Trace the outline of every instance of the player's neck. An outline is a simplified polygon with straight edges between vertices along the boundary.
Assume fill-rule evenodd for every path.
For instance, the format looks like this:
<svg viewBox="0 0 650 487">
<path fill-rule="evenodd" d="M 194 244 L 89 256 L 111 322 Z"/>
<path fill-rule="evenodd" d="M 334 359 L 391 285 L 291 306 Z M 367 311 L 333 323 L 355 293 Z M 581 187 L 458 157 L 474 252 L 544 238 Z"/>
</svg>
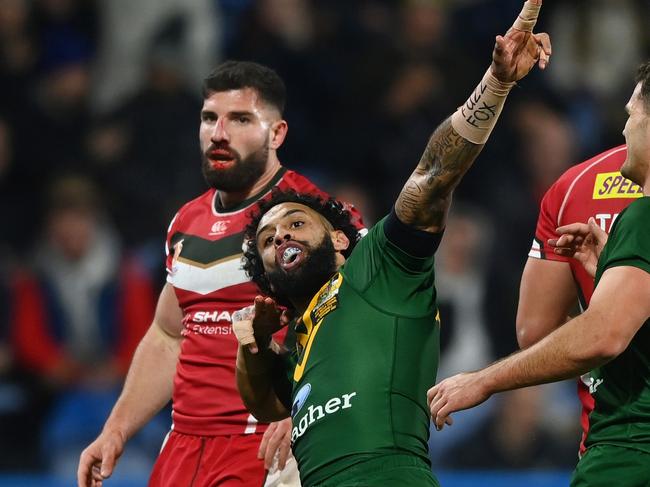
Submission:
<svg viewBox="0 0 650 487">
<path fill-rule="evenodd" d="M 312 298 L 310 297 L 303 300 L 299 299 L 290 299 L 291 302 L 294 308 L 295 317 L 296 316 L 302 316 L 308 307 L 310 302 Z"/>
<path fill-rule="evenodd" d="M 289 298 L 294 308 L 295 316 L 302 316 L 304 312 L 308 309 L 311 303 L 318 291 L 305 297 L 299 298 Z M 346 261 L 345 257 L 338 251 L 336 254 L 336 272 L 339 272 L 341 267 Z M 334 272 L 330 279 L 336 274 Z M 327 281 L 323 282 L 323 286 L 325 285 Z"/>
<path fill-rule="evenodd" d="M 264 172 L 249 189 L 239 192 L 231 192 L 219 191 L 218 194 L 222 208 L 230 208 L 239 204 L 240 203 L 257 194 L 269 184 L 275 176 L 280 168 L 281 165 L 275 154 L 270 154 L 268 163 Z"/>
</svg>

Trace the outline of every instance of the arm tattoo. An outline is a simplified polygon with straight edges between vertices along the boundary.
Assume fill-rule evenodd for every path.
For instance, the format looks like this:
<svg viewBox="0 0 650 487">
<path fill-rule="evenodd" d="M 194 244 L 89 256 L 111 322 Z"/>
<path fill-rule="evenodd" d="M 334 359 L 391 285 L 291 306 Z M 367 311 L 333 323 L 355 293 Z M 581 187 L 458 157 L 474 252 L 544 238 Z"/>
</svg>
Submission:
<svg viewBox="0 0 650 487">
<path fill-rule="evenodd" d="M 418 165 L 404 186 L 395 204 L 395 209 L 400 220 L 404 223 L 426 231 L 436 232 L 444 228 L 447 212 L 449 208 L 453 191 L 482 149 L 483 145 L 473 144 L 462 137 L 452 128 L 451 120 L 448 119 L 441 123 L 432 135 L 427 145 Z"/>
</svg>

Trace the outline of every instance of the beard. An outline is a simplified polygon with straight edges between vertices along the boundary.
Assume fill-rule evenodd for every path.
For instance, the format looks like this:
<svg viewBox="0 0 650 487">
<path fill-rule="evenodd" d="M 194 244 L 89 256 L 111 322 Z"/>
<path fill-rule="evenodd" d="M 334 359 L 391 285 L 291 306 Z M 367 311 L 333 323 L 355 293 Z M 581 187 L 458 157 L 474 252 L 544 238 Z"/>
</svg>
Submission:
<svg viewBox="0 0 650 487">
<path fill-rule="evenodd" d="M 269 151 L 268 142 L 265 143 L 263 147 L 244 158 L 236 151 L 228 146 L 229 152 L 233 155 L 234 163 L 231 167 L 222 169 L 215 169 L 211 167 L 211 162 L 207 155 L 216 148 L 213 144 L 202 155 L 202 172 L 205 180 L 210 187 L 225 192 L 241 192 L 250 189 L 264 172 L 269 156 Z"/>
<path fill-rule="evenodd" d="M 277 301 L 285 305 L 299 301 L 309 301 L 336 271 L 336 253 L 329 234 L 325 234 L 324 238 L 317 246 L 312 248 L 301 242 L 310 253 L 302 264 L 289 274 L 279 267 L 267 273 L 267 277 Z"/>
</svg>

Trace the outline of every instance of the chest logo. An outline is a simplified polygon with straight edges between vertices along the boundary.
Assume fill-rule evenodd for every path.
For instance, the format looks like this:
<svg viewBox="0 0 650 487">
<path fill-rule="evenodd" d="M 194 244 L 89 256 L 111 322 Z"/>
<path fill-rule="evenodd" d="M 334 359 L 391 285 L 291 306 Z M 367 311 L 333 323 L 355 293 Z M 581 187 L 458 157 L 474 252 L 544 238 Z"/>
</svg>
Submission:
<svg viewBox="0 0 650 487">
<path fill-rule="evenodd" d="M 299 389 L 295 396 L 293 403 L 291 412 L 291 416 L 294 417 L 301 410 L 310 394 L 311 390 L 311 384 L 307 383 Z"/>
<path fill-rule="evenodd" d="M 338 296 L 339 290 L 343 281 L 343 276 L 338 272 L 332 279 L 325 284 L 313 298 L 303 315 L 296 325 L 296 336 L 300 359 L 294 371 L 294 380 L 299 381 L 303 374 L 310 354 L 311 348 L 325 316 L 337 308 L 338 304 Z"/>
<path fill-rule="evenodd" d="M 210 236 L 217 236 L 222 235 L 226 232 L 228 228 L 229 220 L 221 220 L 217 221 L 213 224 L 209 233 Z"/>
<path fill-rule="evenodd" d="M 314 323 L 319 322 L 328 314 L 337 308 L 338 304 L 338 294 L 340 286 L 342 282 L 342 278 L 341 274 L 338 274 L 328 282 L 319 292 L 316 298 L 316 301 L 311 311 L 311 318 Z"/>
<path fill-rule="evenodd" d="M 183 248 L 183 243 L 184 239 L 180 239 L 177 243 L 173 245 L 172 252 L 173 258 L 172 256 L 171 273 L 173 276 L 177 272 L 178 268 L 178 261 Z"/>
</svg>

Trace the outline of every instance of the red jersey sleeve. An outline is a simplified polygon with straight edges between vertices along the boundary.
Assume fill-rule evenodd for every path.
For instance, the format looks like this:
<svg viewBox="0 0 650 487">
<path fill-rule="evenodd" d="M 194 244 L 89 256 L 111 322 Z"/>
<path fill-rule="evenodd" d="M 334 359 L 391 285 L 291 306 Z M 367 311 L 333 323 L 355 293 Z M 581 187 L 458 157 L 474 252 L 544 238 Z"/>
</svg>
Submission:
<svg viewBox="0 0 650 487">
<path fill-rule="evenodd" d="M 528 256 L 532 258 L 568 262 L 569 258 L 554 253 L 552 248 L 547 243 L 548 239 L 557 237 L 556 228 L 558 227 L 559 213 L 567 192 L 564 182 L 564 178 L 561 178 L 548 189 L 543 198 L 541 204 L 534 238 Z"/>
</svg>

